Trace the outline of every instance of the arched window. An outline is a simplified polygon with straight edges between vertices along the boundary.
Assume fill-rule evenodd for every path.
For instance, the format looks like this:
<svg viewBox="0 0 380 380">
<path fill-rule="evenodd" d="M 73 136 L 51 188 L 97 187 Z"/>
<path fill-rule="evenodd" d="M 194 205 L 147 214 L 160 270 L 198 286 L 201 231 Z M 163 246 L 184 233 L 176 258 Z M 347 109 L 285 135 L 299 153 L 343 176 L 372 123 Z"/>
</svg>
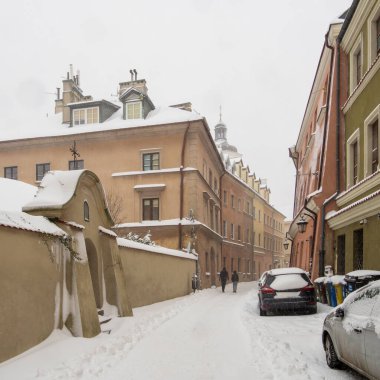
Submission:
<svg viewBox="0 0 380 380">
<path fill-rule="evenodd" d="M 85 221 L 89 221 L 89 206 L 87 201 L 84 201 L 83 209 L 84 211 L 84 219 Z"/>
</svg>

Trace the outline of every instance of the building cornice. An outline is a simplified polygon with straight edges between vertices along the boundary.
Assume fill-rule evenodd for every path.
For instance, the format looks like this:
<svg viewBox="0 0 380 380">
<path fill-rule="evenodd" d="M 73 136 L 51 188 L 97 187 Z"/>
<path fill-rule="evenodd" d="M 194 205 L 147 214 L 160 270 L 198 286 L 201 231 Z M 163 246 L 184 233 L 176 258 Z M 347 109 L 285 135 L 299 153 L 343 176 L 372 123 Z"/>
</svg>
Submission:
<svg viewBox="0 0 380 380">
<path fill-rule="evenodd" d="M 367 177 L 349 189 L 339 195 L 336 200 L 338 207 L 341 207 L 357 198 L 375 187 L 380 185 L 380 172 L 379 170 L 374 173 L 368 177 Z"/>
<path fill-rule="evenodd" d="M 330 216 L 326 218 L 330 227 L 334 230 L 345 227 L 361 220 L 375 215 L 379 215 L 380 207 L 380 190 L 377 191 L 342 209 Z"/>
<path fill-rule="evenodd" d="M 362 29 L 373 7 L 368 6 L 369 2 L 371 2 L 374 0 L 361 0 L 358 4 L 348 26 L 344 36 L 341 41 L 341 45 L 345 52 L 347 52 L 351 49 L 353 44 L 355 43 L 355 39 Z"/>
</svg>

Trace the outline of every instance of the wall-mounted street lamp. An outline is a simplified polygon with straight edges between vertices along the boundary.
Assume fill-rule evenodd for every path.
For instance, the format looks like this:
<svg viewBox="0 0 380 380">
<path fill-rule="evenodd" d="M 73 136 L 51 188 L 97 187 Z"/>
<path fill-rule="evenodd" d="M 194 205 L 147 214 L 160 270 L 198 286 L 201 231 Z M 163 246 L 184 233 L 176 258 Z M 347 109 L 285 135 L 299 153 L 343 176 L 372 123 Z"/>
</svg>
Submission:
<svg viewBox="0 0 380 380">
<path fill-rule="evenodd" d="M 287 240 L 285 240 L 283 244 L 285 250 L 287 250 L 289 246 L 289 241 Z"/>
<path fill-rule="evenodd" d="M 303 214 L 302 216 L 301 214 L 300 220 L 296 223 L 298 227 L 298 232 L 303 233 L 306 231 L 306 227 L 308 223 L 305 219 Z"/>
</svg>

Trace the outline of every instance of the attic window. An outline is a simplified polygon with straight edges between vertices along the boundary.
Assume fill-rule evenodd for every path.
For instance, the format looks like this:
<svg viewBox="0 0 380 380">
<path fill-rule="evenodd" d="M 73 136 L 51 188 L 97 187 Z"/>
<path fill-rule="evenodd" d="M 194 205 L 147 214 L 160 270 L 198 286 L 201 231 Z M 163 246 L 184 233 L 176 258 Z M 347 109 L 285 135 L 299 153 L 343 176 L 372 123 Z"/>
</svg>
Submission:
<svg viewBox="0 0 380 380">
<path fill-rule="evenodd" d="M 76 125 L 87 124 L 98 123 L 99 121 L 99 112 L 98 107 L 93 107 L 95 108 L 80 109 L 74 110 L 73 113 L 73 124 Z"/>
<path fill-rule="evenodd" d="M 85 221 L 89 221 L 89 206 L 87 201 L 84 201 L 83 210 L 84 208 L 84 219 Z"/>
<path fill-rule="evenodd" d="M 131 103 L 128 103 L 127 106 L 127 119 L 137 119 L 142 118 L 142 106 L 141 102 L 135 102 Z"/>
</svg>

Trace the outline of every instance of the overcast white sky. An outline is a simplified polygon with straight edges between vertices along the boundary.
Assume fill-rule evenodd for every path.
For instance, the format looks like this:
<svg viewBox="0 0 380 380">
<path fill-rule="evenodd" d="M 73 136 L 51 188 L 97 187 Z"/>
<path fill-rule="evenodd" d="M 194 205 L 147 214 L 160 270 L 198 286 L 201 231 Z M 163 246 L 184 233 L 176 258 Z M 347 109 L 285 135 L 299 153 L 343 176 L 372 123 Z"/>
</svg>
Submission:
<svg viewBox="0 0 380 380">
<path fill-rule="evenodd" d="M 139 78 L 147 79 L 150 97 L 156 105 L 168 105 L 188 101 L 192 102 L 194 109 L 206 117 L 212 131 L 219 118 L 219 105 L 222 105 L 223 121 L 227 124 L 229 142 L 237 147 L 244 156 L 244 160 L 257 177 L 266 178 L 271 189 L 271 203 L 288 217 L 292 217 L 295 171 L 292 161 L 288 157 L 288 147 L 295 144 L 328 25 L 350 6 L 352 0 L 273 0 L 269 1 L 247 0 L 81 0 L 14 0 L 3 5 L 0 17 L 1 75 L 0 98 L 0 139 L 2 129 L 25 123 L 25 128 L 33 128 L 32 116 L 54 113 L 54 94 L 71 62 L 81 73 L 81 86 L 85 93 L 98 98 L 108 98 L 115 93 L 119 82 L 129 80 L 129 69 L 137 68 Z"/>
</svg>

